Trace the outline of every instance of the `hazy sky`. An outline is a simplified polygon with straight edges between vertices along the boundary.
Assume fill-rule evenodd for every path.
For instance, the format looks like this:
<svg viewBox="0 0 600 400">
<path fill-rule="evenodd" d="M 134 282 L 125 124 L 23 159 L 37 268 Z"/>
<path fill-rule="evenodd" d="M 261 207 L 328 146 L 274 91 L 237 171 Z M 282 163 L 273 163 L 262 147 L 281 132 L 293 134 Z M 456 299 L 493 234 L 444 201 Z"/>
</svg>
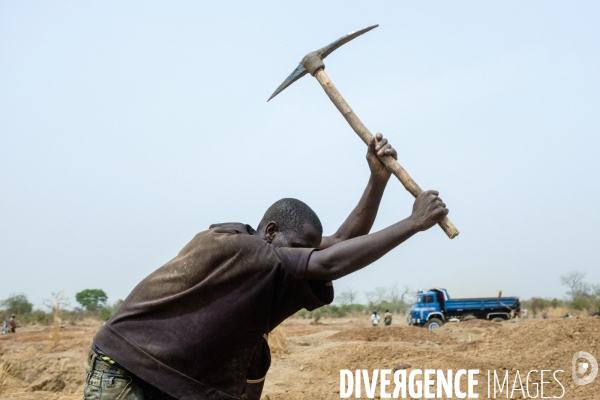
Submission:
<svg viewBox="0 0 600 400">
<path fill-rule="evenodd" d="M 379 286 L 446 287 L 453 297 L 506 295 L 563 297 L 559 276 L 571 270 L 586 271 L 589 283 L 600 283 L 599 253 L 600 41 L 600 1 L 468 1 L 454 2 L 412 1 L 345 1 L 263 2 L 133 1 L 91 2 L 0 1 L 0 299 L 23 291 L 38 306 L 53 292 L 63 289 L 72 296 L 84 288 L 104 288 L 111 302 L 125 297 L 140 280 L 177 254 L 190 239 L 212 223 L 238 221 L 256 226 L 269 204 L 282 197 L 299 197 L 320 215 L 327 235 L 333 233 L 358 201 L 370 174 L 364 157 L 366 149 L 311 76 L 306 76 L 267 104 L 266 100 L 304 55 L 353 30 L 376 23 L 381 26 L 335 52 L 326 61 L 328 75 L 371 131 L 382 131 L 398 149 L 399 161 L 423 188 L 439 190 L 461 235 L 450 241 L 438 227 L 416 236 L 368 268 L 335 282 L 337 293 L 351 286 L 362 292 Z M 374 230 L 409 216 L 413 199 L 392 176 Z"/>
</svg>

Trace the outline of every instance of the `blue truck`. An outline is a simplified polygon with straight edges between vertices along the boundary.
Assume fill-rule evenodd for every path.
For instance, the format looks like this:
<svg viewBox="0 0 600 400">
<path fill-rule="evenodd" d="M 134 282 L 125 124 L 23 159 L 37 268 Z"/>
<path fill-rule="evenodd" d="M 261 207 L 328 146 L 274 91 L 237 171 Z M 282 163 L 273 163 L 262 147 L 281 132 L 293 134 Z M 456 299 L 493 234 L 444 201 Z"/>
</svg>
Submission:
<svg viewBox="0 0 600 400">
<path fill-rule="evenodd" d="M 425 327 L 431 330 L 439 328 L 445 323 L 449 321 L 462 321 L 470 319 L 483 319 L 498 322 L 511 319 L 519 315 L 520 311 L 519 297 L 472 298 L 464 299 L 451 299 L 446 289 L 438 288 L 425 291 L 418 291 L 416 301 L 411 307 L 407 316 L 409 325 Z"/>
</svg>

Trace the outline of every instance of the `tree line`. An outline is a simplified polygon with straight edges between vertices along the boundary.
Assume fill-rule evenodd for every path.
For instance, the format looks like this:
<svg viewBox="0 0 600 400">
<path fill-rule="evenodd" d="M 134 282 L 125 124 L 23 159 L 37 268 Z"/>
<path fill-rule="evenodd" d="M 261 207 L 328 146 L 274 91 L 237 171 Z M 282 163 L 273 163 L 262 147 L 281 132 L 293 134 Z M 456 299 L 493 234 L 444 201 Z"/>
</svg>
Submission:
<svg viewBox="0 0 600 400">
<path fill-rule="evenodd" d="M 75 300 L 79 305 L 71 309 L 68 309 L 71 303 L 69 298 L 63 291 L 52 293 L 50 297 L 43 302 L 45 309 L 34 309 L 34 305 L 30 302 L 25 294 L 12 294 L 7 298 L 0 302 L 0 316 L 3 320 L 7 320 L 12 314 L 16 315 L 20 324 L 32 323 L 51 324 L 58 319 L 74 321 L 88 317 L 97 318 L 104 320 L 108 320 L 120 305 L 123 300 L 118 300 L 113 303 L 108 303 L 108 297 L 102 289 L 85 289 L 75 294 Z"/>
<path fill-rule="evenodd" d="M 353 288 L 346 288 L 336 296 L 334 304 L 325 306 L 311 312 L 304 309 L 296 313 L 296 317 L 313 319 L 317 321 L 325 317 L 343 317 L 354 314 L 369 314 L 373 311 L 380 313 L 390 310 L 393 314 L 404 314 L 411 306 L 416 296 L 416 291 L 407 286 L 400 288 L 397 284 L 389 287 L 381 286 L 369 291 L 363 292 L 362 295 L 366 302 L 359 301 L 360 292 Z M 535 316 L 551 309 L 562 308 L 573 311 L 578 311 L 590 315 L 600 311 L 600 285 L 590 283 L 585 280 L 586 274 L 582 272 L 574 271 L 560 277 L 560 282 L 566 289 L 566 295 L 563 299 L 534 297 L 530 299 L 521 301 L 522 308 L 526 308 Z"/>
<path fill-rule="evenodd" d="M 534 297 L 522 303 L 535 315 L 542 313 L 550 309 L 555 309 L 560 307 L 583 312 L 589 314 L 593 314 L 600 311 L 600 284 L 592 284 L 586 281 L 586 273 L 577 271 L 573 271 L 560 277 L 561 285 L 567 289 L 566 298 L 562 299 L 553 298 L 553 299 Z"/>
<path fill-rule="evenodd" d="M 297 317 L 305 319 L 311 319 L 318 321 L 322 318 L 327 317 L 331 318 L 340 317 L 356 314 L 362 314 L 367 315 L 375 311 L 381 314 L 388 310 L 395 314 L 404 314 L 411 305 L 416 295 L 416 291 L 412 290 L 407 286 L 401 288 L 397 285 L 393 285 L 388 287 L 380 286 L 370 291 L 366 291 L 362 293 L 366 299 L 366 303 L 359 302 L 360 292 L 351 287 L 346 288 L 336 296 L 334 304 L 321 307 L 311 312 L 305 309 L 300 310 L 296 314 Z"/>
<path fill-rule="evenodd" d="M 52 293 L 51 298 L 44 301 L 44 306 L 47 310 L 34 309 L 33 305 L 23 293 L 11 295 L 0 302 L 0 317 L 5 321 L 13 314 L 17 315 L 20 323 L 33 323 L 52 324 L 58 318 L 72 322 L 88 317 L 93 317 L 108 321 L 123 301 L 119 300 L 113 303 L 108 303 L 108 297 L 102 289 L 86 289 L 76 293 L 75 298 L 78 305 L 72 309 L 67 309 L 70 305 L 70 299 L 64 292 Z M 359 302 L 360 292 L 353 288 L 346 288 L 336 296 L 334 304 L 325 306 L 311 312 L 304 309 L 299 311 L 296 316 L 302 318 L 309 318 L 317 321 L 324 317 L 342 317 L 354 314 L 370 314 L 373 310 L 382 313 L 388 310 L 395 314 L 404 314 L 411 305 L 416 295 L 416 291 L 412 290 L 407 286 L 400 288 L 397 284 L 387 287 L 381 286 L 362 293 L 367 302 Z M 537 297 L 522 301 L 522 306 L 529 309 L 534 316 L 549 309 L 562 307 L 591 314 L 600 310 L 600 285 L 587 282 L 585 273 L 574 271 L 560 277 L 560 282 L 566 289 L 566 297 L 562 299 L 554 298 L 553 299 Z"/>
</svg>

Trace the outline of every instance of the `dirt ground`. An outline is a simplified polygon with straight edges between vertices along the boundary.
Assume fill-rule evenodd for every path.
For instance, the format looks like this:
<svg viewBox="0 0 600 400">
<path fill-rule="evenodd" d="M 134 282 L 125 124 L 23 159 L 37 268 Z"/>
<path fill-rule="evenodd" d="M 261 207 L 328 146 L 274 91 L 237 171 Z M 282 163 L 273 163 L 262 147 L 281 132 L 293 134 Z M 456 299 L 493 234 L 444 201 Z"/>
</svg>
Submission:
<svg viewBox="0 0 600 400">
<path fill-rule="evenodd" d="M 516 372 L 520 372 L 524 384 L 529 370 L 564 370 L 556 376 L 565 388 L 564 400 L 600 400 L 600 377 L 587 386 L 576 386 L 571 378 L 571 362 L 573 354 L 578 351 L 587 351 L 600 360 L 600 317 L 587 317 L 564 319 L 554 318 L 546 320 L 527 319 L 498 323 L 476 320 L 458 323 L 450 323 L 433 332 L 420 328 L 406 326 L 403 317 L 398 316 L 391 327 L 371 327 L 366 316 L 352 318 L 324 320 L 317 324 L 311 324 L 309 320 L 289 319 L 269 337 L 273 358 L 263 394 L 263 400 L 304 399 L 340 399 L 340 370 L 368 369 L 371 375 L 374 369 L 392 369 L 399 363 L 405 363 L 408 374 L 413 369 L 439 369 L 444 370 L 479 369 L 477 392 L 480 398 L 487 398 L 487 370 L 503 375 L 508 371 L 511 391 Z M 82 399 L 86 356 L 93 336 L 101 324 L 95 321 L 86 321 L 74 326 L 68 325 L 63 329 L 59 343 L 50 340 L 50 327 L 35 326 L 20 328 L 16 334 L 0 336 L 0 399 L 38 400 Z M 561 396 L 562 388 L 548 374 L 545 396 Z M 518 390 L 510 398 L 518 399 L 527 398 Z M 505 393 L 496 398 L 508 398 Z M 378 386 L 374 397 L 379 398 Z M 363 387 L 362 398 L 367 398 Z M 531 396 L 536 395 L 532 387 Z"/>
</svg>

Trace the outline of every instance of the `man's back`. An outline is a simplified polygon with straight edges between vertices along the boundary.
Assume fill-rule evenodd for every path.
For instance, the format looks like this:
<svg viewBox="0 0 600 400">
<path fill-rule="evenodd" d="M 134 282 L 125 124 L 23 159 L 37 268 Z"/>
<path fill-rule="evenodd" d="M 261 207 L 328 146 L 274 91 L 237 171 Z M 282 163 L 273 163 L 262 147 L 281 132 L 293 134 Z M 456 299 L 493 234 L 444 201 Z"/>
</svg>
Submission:
<svg viewBox="0 0 600 400">
<path fill-rule="evenodd" d="M 302 307 L 315 308 L 325 303 L 313 295 L 310 286 L 304 278 L 304 270 L 313 249 L 299 248 L 277 248 L 250 234 L 252 228 L 241 224 L 224 224 L 198 234 L 176 257 L 144 279 L 132 292 L 108 323 L 103 327 L 94 340 L 97 346 L 129 371 L 175 397 L 184 398 L 190 393 L 224 398 L 241 395 L 247 382 L 264 378 L 270 362 L 266 334 L 287 317 Z"/>
</svg>

